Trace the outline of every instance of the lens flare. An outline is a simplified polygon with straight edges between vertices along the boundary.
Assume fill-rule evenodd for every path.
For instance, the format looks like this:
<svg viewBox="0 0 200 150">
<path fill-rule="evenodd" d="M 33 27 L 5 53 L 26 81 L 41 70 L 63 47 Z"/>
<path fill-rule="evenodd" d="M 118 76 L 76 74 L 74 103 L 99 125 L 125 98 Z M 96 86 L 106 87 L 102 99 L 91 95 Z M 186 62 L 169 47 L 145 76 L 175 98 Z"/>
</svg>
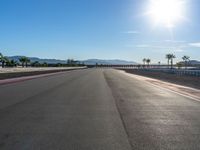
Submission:
<svg viewBox="0 0 200 150">
<path fill-rule="evenodd" d="M 147 9 L 148 9 L 147 14 L 149 15 L 156 25 L 162 25 L 168 28 L 173 28 L 176 24 L 178 22 L 184 18 L 184 12 L 185 0 L 150 0 L 150 1 L 149 5 Z"/>
</svg>

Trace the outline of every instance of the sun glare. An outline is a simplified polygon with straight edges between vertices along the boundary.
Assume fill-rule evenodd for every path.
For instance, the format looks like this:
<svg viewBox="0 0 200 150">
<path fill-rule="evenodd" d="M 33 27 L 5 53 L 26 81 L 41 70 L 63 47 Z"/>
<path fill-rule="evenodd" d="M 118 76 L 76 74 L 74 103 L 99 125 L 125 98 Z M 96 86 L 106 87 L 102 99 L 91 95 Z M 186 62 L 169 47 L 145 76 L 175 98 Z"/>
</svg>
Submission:
<svg viewBox="0 0 200 150">
<path fill-rule="evenodd" d="M 173 28 L 176 24 L 179 21 L 184 18 L 184 6 L 185 4 L 184 0 L 150 0 L 150 2 L 148 8 L 148 14 L 152 19 L 156 25 L 162 25 L 168 28 Z"/>
</svg>

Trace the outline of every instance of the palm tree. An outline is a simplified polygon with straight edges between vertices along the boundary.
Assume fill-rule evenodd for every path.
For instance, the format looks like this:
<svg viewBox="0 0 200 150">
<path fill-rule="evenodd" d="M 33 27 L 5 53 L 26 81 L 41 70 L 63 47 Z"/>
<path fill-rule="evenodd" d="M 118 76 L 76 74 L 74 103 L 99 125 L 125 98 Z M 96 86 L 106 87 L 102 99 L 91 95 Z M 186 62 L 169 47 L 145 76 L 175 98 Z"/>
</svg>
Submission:
<svg viewBox="0 0 200 150">
<path fill-rule="evenodd" d="M 2 64 L 2 69 L 4 67 L 3 64 L 3 56 L 1 52 L 0 54 L 0 61 Z"/>
<path fill-rule="evenodd" d="M 161 62 L 159 60 L 158 63 L 159 69 L 161 65 Z"/>
<path fill-rule="evenodd" d="M 169 62 L 171 58 L 171 54 L 166 54 L 166 58 L 168 62 L 167 61 L 168 67 L 169 69 Z"/>
<path fill-rule="evenodd" d="M 30 59 L 28 57 L 24 57 L 27 59 L 25 59 L 25 63 L 26 67 L 28 67 L 28 63 L 30 63 Z"/>
<path fill-rule="evenodd" d="M 6 65 L 9 61 L 9 59 L 8 58 L 4 56 L 0 53 L 0 61 L 2 64 L 2 68 L 6 67 L 5 66 L 5 63 Z"/>
<path fill-rule="evenodd" d="M 171 61 L 171 70 L 173 67 L 173 59 L 177 57 L 173 54 L 172 53 L 170 57 Z"/>
<path fill-rule="evenodd" d="M 12 67 L 17 66 L 17 61 L 16 61 L 12 59 L 10 62 L 10 64 Z"/>
<path fill-rule="evenodd" d="M 26 62 L 26 58 L 27 57 L 23 56 L 19 58 L 19 60 L 22 64 L 22 66 L 23 68 Z"/>
<path fill-rule="evenodd" d="M 168 69 L 169 67 L 169 61 L 171 64 L 171 70 L 173 67 L 173 59 L 177 57 L 173 54 L 166 54 L 166 57 L 168 61 Z"/>
<path fill-rule="evenodd" d="M 143 59 L 143 63 L 145 66 L 146 62 L 146 58 Z"/>
<path fill-rule="evenodd" d="M 145 67 L 146 63 L 146 58 L 143 58 L 142 62 L 143 60 L 143 69 Z"/>
<path fill-rule="evenodd" d="M 182 57 L 182 58 L 185 63 L 185 69 L 187 69 L 187 62 L 189 61 L 190 57 L 185 55 L 185 56 Z"/>
<path fill-rule="evenodd" d="M 150 62 L 152 61 L 148 58 L 147 60 L 146 58 L 146 61 L 149 67 Z"/>
</svg>

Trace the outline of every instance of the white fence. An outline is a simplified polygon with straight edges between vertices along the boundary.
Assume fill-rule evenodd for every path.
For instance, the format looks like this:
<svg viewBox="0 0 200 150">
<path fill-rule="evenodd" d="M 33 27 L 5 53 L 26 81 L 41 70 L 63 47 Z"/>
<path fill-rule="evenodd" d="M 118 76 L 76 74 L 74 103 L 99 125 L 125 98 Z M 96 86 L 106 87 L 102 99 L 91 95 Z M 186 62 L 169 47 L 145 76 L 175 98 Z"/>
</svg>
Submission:
<svg viewBox="0 0 200 150">
<path fill-rule="evenodd" d="M 143 69 L 146 71 L 150 71 L 163 72 L 171 74 L 174 74 L 182 76 L 183 75 L 189 76 L 193 76 L 200 77 L 200 70 L 187 70 L 179 69 L 181 70 L 177 69 Z"/>
</svg>

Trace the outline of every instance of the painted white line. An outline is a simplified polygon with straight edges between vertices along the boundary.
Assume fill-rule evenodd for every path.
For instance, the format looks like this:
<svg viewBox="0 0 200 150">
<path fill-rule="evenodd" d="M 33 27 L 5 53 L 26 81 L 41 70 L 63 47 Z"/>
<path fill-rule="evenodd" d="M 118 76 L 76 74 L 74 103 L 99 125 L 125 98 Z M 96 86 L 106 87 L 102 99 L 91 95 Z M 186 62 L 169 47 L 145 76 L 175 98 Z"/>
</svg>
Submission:
<svg viewBox="0 0 200 150">
<path fill-rule="evenodd" d="M 177 85 L 172 83 L 166 82 L 159 80 L 151 78 L 146 77 L 133 74 L 129 73 L 124 72 L 126 71 L 118 70 L 120 73 L 125 74 L 125 75 L 135 79 L 141 80 L 157 88 L 161 88 L 165 90 L 169 91 L 182 96 L 189 98 L 196 101 L 200 102 L 200 97 L 196 95 L 191 96 L 190 97 L 191 93 L 185 91 L 181 91 L 180 88 L 186 89 L 186 90 L 190 90 L 192 92 L 200 93 L 200 90 L 198 89 L 193 88 L 180 85 Z M 164 87 L 160 85 L 160 86 L 152 82 L 149 81 L 156 81 L 160 83 L 168 86 L 173 85 L 173 87 L 178 88 L 180 89 L 175 89 L 178 90 L 180 91 L 176 91 L 166 87 Z"/>
</svg>

